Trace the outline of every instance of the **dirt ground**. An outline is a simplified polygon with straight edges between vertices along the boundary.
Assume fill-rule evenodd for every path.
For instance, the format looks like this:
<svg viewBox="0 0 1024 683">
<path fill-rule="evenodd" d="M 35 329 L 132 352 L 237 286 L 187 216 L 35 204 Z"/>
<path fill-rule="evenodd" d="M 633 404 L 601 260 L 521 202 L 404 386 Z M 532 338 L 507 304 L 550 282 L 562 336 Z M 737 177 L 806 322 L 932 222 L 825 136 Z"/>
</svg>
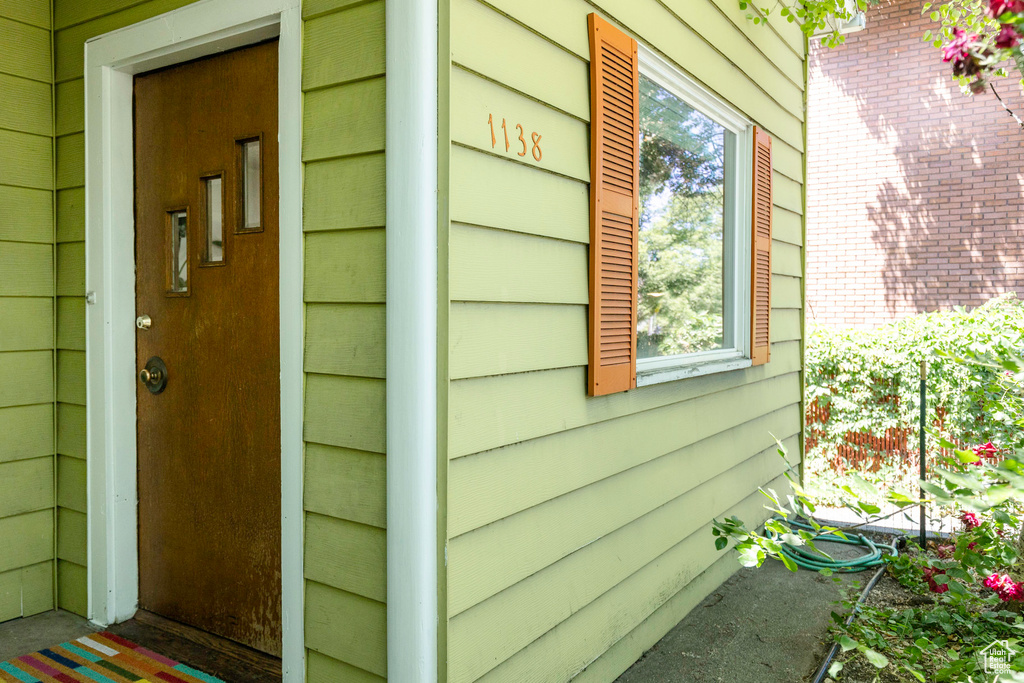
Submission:
<svg viewBox="0 0 1024 683">
<path fill-rule="evenodd" d="M 845 683 L 908 683 L 916 680 L 908 675 L 900 675 L 891 667 L 880 670 L 871 665 L 864 657 L 858 655 L 855 651 L 841 653 L 835 658 L 845 664 L 840 678 Z M 902 587 L 892 576 L 884 575 L 866 599 L 865 604 L 872 606 L 883 606 L 900 608 L 915 607 L 932 602 L 929 598 L 917 595 L 911 591 Z M 829 683 L 832 679 L 825 679 Z"/>
</svg>

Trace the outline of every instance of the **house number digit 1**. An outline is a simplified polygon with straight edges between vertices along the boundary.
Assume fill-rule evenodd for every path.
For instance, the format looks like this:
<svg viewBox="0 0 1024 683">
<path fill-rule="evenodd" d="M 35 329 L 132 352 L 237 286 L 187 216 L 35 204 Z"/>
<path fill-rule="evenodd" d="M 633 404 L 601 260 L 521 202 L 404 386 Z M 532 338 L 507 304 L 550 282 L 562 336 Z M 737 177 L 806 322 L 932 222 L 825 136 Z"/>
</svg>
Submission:
<svg viewBox="0 0 1024 683">
<path fill-rule="evenodd" d="M 518 131 L 517 141 L 522 145 L 521 151 L 517 151 L 516 155 L 520 157 L 525 157 L 530 150 L 534 159 L 539 162 L 542 160 L 542 152 L 540 146 L 542 135 L 535 131 L 531 132 L 532 148 L 524 137 L 525 133 L 524 127 L 520 123 L 514 126 Z M 488 115 L 488 123 L 491 139 L 492 149 L 496 148 L 498 140 L 495 129 L 493 113 Z M 508 127 L 506 119 L 502 118 L 500 125 L 502 129 L 506 152 L 510 151 L 511 145 L 508 133 Z"/>
</svg>

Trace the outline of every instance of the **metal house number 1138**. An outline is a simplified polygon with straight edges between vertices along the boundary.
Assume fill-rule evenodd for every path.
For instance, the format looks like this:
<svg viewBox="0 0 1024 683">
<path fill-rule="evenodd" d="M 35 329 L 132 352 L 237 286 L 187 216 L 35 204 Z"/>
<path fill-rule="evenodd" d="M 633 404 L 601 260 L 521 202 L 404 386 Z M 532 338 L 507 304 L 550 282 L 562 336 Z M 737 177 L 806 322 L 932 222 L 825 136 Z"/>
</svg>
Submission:
<svg viewBox="0 0 1024 683">
<path fill-rule="evenodd" d="M 505 151 L 509 152 L 513 146 L 521 146 L 521 151 L 516 151 L 516 155 L 524 158 L 529 150 L 536 161 L 540 162 L 542 158 L 542 151 L 540 145 L 542 135 L 536 132 L 530 132 L 532 143 L 531 146 L 524 137 L 525 131 L 521 124 L 515 124 L 514 129 L 519 133 L 513 132 L 511 142 L 509 135 L 509 128 L 502 117 L 500 126 L 504 139 Z M 493 114 L 489 114 L 488 122 L 492 141 L 492 149 L 497 147 L 498 141 L 496 134 Z"/>
</svg>

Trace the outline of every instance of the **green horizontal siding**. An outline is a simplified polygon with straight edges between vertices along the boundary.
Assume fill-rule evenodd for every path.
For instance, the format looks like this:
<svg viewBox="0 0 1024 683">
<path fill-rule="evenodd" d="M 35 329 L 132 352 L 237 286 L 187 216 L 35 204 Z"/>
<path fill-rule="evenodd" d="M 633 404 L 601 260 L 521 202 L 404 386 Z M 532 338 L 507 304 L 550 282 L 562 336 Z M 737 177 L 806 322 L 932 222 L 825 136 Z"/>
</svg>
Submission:
<svg viewBox="0 0 1024 683">
<path fill-rule="evenodd" d="M 53 224 L 54 216 L 52 191 L 0 185 L 0 240 L 51 243 L 53 239 Z"/>
<path fill-rule="evenodd" d="M 304 199 L 303 208 L 305 232 L 354 228 L 384 227 L 385 215 L 384 184 L 384 156 L 381 152 L 367 155 L 318 162 L 305 165 Z M 341 204 L 336 200 L 342 193 L 349 199 Z"/>
<path fill-rule="evenodd" d="M 53 131 L 52 122 L 52 90 L 50 84 L 0 73 L 0 92 L 5 93 L 0 103 L 0 129 L 33 134 L 41 136 L 50 136 Z"/>
<path fill-rule="evenodd" d="M 798 462 L 801 426 L 803 218 L 803 42 L 787 27 L 754 29 L 728 0 L 452 0 L 450 197 L 447 542 L 448 675 L 450 681 L 612 681 L 736 567 L 708 542 L 711 518 L 734 511 L 754 520 L 762 516 L 756 487 L 774 482 L 782 471 L 772 434 L 782 437 Z M 586 15 L 594 10 L 664 55 L 774 136 L 774 204 L 772 361 L 766 365 L 655 385 L 599 398 L 586 397 L 589 211 L 589 49 Z M 541 135 L 542 159 L 520 155 L 517 125 Z M 501 120 L 516 131 L 506 149 Z"/>
<path fill-rule="evenodd" d="M 386 677 L 386 604 L 312 581 L 306 581 L 305 626 L 306 648 L 381 677 Z"/>
<path fill-rule="evenodd" d="M 53 99 L 49 0 L 8 0 L 0 4 L 0 137 L 0 270 L 0 494 L 0 622 L 54 608 L 54 417 L 54 333 L 55 317 L 54 212 Z"/>
<path fill-rule="evenodd" d="M 54 451 L 54 437 L 53 432 L 54 410 L 52 402 L 0 408 L 0 431 L 4 436 L 0 446 L 0 462 L 52 456 Z"/>
<path fill-rule="evenodd" d="M 454 301 L 587 304 L 589 295 L 587 288 L 588 258 L 586 246 L 578 243 L 506 231 L 483 229 L 468 225 L 452 224 L 450 234 L 450 297 Z"/>
<path fill-rule="evenodd" d="M 6 0 L 0 13 L 3 17 L 20 22 L 33 25 L 48 31 L 51 27 L 51 8 L 50 3 L 37 0 Z"/>
<path fill-rule="evenodd" d="M 304 232 L 305 364 L 305 543 L 307 680 L 314 681 L 379 681 L 386 677 L 385 394 L 385 222 L 384 1 L 312 0 L 304 2 L 303 87 Z"/>
<path fill-rule="evenodd" d="M 306 518 L 305 539 L 305 578 L 380 602 L 386 602 L 386 575 L 380 571 L 380 566 L 386 566 L 386 533 L 383 529 L 316 514 L 308 514 Z"/>
<path fill-rule="evenodd" d="M 307 673 L 306 682 L 311 683 L 336 683 L 341 680 L 350 683 L 383 683 L 386 679 L 353 666 L 344 663 L 312 650 L 307 650 Z"/>
<path fill-rule="evenodd" d="M 739 566 L 734 557 L 715 553 L 709 542 L 711 524 L 691 525 L 687 528 L 692 532 L 684 539 L 575 613 L 576 618 L 567 619 L 537 639 L 530 648 L 519 652 L 478 680 L 529 683 L 570 679 L 592 662 L 594 652 L 605 653 L 642 623 L 671 596 L 682 595 L 689 609 L 714 587 L 697 585 L 697 590 L 687 590 L 688 586 L 710 567 L 717 567 L 715 573 L 723 580 Z M 736 515 L 748 520 L 763 520 L 767 514 L 763 509 L 763 496 L 756 491 L 733 504 L 715 508 L 716 516 Z M 786 480 L 780 477 L 763 481 L 762 485 L 781 487 Z M 590 680 L 612 681 L 621 671 L 604 672 L 604 677 Z M 652 633 L 645 649 L 658 639 Z M 725 562 L 735 563 L 731 570 L 721 566 Z M 587 566 L 602 568 L 601 564 L 587 562 Z M 678 611 L 678 619 L 685 615 L 686 611 Z M 632 663 L 625 661 L 622 671 Z"/>
<path fill-rule="evenodd" d="M 13 297 L 9 298 L 0 298 L 0 352 L 22 350 L 49 350 L 53 348 L 53 328 L 54 322 L 53 299 L 49 297 Z"/>
<path fill-rule="evenodd" d="M 557 662 L 543 646 L 545 634 L 558 629 L 581 634 L 593 631 L 599 640 L 608 639 L 608 629 L 631 630 L 639 621 L 630 624 L 630 614 L 647 608 L 652 600 L 664 599 L 664 595 L 651 590 L 667 578 L 684 584 L 709 566 L 718 556 L 710 539 L 710 524 L 703 521 L 707 515 L 721 516 L 756 491 L 758 486 L 769 485 L 778 477 L 781 465 L 773 447 L 705 484 L 584 547 L 539 574 L 528 578 L 476 609 L 451 618 L 449 636 L 455 655 L 450 662 L 450 682 L 478 680 L 499 662 L 506 663 L 492 680 L 564 680 L 589 660 L 584 660 L 595 643 L 584 640 L 559 639 L 564 650 L 562 660 Z M 620 614 L 608 615 L 610 622 L 588 624 L 586 619 L 571 620 L 572 616 L 591 610 L 616 592 L 630 592 L 634 600 Z M 630 580 L 653 565 L 661 570 L 651 572 L 659 577 L 646 585 Z M 542 646 L 540 652 L 526 653 L 524 647 L 535 642 Z M 658 562 L 667 552 L 677 556 L 677 563 Z M 752 511 L 755 518 L 764 516 L 758 511 Z"/>
<path fill-rule="evenodd" d="M 54 424 L 55 416 L 55 297 L 54 197 L 55 165 L 50 0 L 8 0 L 0 4 L 0 137 L 0 268 L 0 435 L 0 548 L 0 621 L 42 612 L 54 608 L 55 462 Z"/>
<path fill-rule="evenodd" d="M 384 40 L 384 2 L 380 0 L 341 12 L 336 12 L 308 22 L 305 29 L 305 42 L 303 58 L 303 89 L 308 90 L 384 74 L 385 59 Z"/>
<path fill-rule="evenodd" d="M 24 616 L 29 616 L 53 609 L 53 561 L 48 561 L 0 573 L 0 622 Z"/>
<path fill-rule="evenodd" d="M 647 510 L 651 502 L 660 497 L 664 501 L 708 480 L 699 463 L 700 453 L 729 451 L 713 461 L 712 468 L 721 466 L 727 480 L 738 473 L 729 470 L 745 463 L 750 447 L 771 451 L 775 440 L 767 429 L 759 435 L 743 429 L 724 430 L 722 425 L 704 428 L 706 422 L 714 423 L 717 415 L 736 420 L 723 405 L 724 401 L 700 401 L 702 405 L 683 406 L 654 417 L 690 421 L 692 427 L 672 440 L 663 439 L 656 443 L 663 452 L 674 453 L 687 449 L 684 455 L 677 457 L 621 472 L 581 490 L 574 490 L 555 500 L 550 500 L 450 541 L 449 554 L 450 569 L 449 606 L 452 613 L 457 614 L 553 563 L 574 550 L 614 531 L 629 522 L 636 510 Z M 714 442 L 717 450 L 707 450 L 689 443 L 693 432 L 698 438 L 710 434 L 721 437 Z M 787 431 L 796 431 L 793 412 L 785 412 L 773 427 L 789 425 Z M 772 411 L 787 400 L 776 393 L 774 402 L 766 401 L 759 410 Z M 674 472 L 667 492 L 657 474 L 666 470 Z M 634 441 L 650 432 L 650 420 L 646 429 L 629 432 Z M 608 451 L 595 449 L 594 458 L 609 458 Z M 535 538 L 533 532 L 539 528 L 548 529 L 542 538 Z M 642 496 L 620 495 L 629 491 L 643 492 Z M 565 476 L 554 468 L 545 468 L 556 476 Z M 611 439 L 616 430 L 604 429 L 604 433 Z M 651 451 L 639 446 L 638 451 L 649 456 Z M 733 395 L 734 401 L 747 398 Z M 659 420 L 657 424 L 673 424 Z"/>
<path fill-rule="evenodd" d="M 4 45 L 4 50 L 0 54 L 0 72 L 11 75 L 47 83 L 51 82 L 51 64 L 50 31 L 48 26 L 35 26 L 19 21 L 18 12 L 9 12 L 6 4 L 0 10 L 0 44 Z"/>
<path fill-rule="evenodd" d="M 0 518 L 9 517 L 29 512 L 52 509 L 54 504 L 53 476 L 54 460 L 48 453 L 45 457 L 0 463 Z"/>
<path fill-rule="evenodd" d="M 306 448 L 304 497 L 306 511 L 377 527 L 384 528 L 386 523 L 386 502 L 385 493 L 386 473 L 385 458 L 383 454 L 333 447 L 310 443 Z M 339 487 L 338 482 L 345 482 L 344 486 Z"/>
<path fill-rule="evenodd" d="M 52 561 L 54 546 L 54 514 L 52 509 L 27 513 L 10 517 L 0 518 L 0 546 L 6 550 L 0 557 L 0 573 Z"/>
<path fill-rule="evenodd" d="M 58 608 L 80 615 L 87 615 L 88 603 L 88 575 L 86 566 L 63 560 L 57 560 L 57 582 Z"/>
</svg>

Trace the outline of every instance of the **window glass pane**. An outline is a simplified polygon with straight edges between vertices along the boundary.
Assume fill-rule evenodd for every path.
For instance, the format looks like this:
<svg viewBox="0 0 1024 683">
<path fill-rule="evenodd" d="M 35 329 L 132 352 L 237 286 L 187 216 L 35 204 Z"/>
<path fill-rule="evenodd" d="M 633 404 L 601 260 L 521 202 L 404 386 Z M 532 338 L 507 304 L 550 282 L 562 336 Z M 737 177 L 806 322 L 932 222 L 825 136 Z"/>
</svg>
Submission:
<svg viewBox="0 0 1024 683">
<path fill-rule="evenodd" d="M 206 262 L 223 262 L 224 256 L 222 198 L 222 180 L 220 176 L 204 178 L 204 195 L 206 211 Z"/>
<path fill-rule="evenodd" d="M 187 211 L 175 211 L 170 213 L 172 258 L 171 292 L 186 292 L 188 288 L 188 261 L 187 238 Z"/>
<path fill-rule="evenodd" d="M 260 152 L 260 140 L 242 142 L 243 198 L 243 229 L 259 229 L 261 222 L 261 175 Z"/>
<path fill-rule="evenodd" d="M 640 79 L 640 217 L 637 357 L 646 358 L 700 352 L 724 347 L 724 277 L 726 137 L 734 135 L 643 74 Z"/>
</svg>

